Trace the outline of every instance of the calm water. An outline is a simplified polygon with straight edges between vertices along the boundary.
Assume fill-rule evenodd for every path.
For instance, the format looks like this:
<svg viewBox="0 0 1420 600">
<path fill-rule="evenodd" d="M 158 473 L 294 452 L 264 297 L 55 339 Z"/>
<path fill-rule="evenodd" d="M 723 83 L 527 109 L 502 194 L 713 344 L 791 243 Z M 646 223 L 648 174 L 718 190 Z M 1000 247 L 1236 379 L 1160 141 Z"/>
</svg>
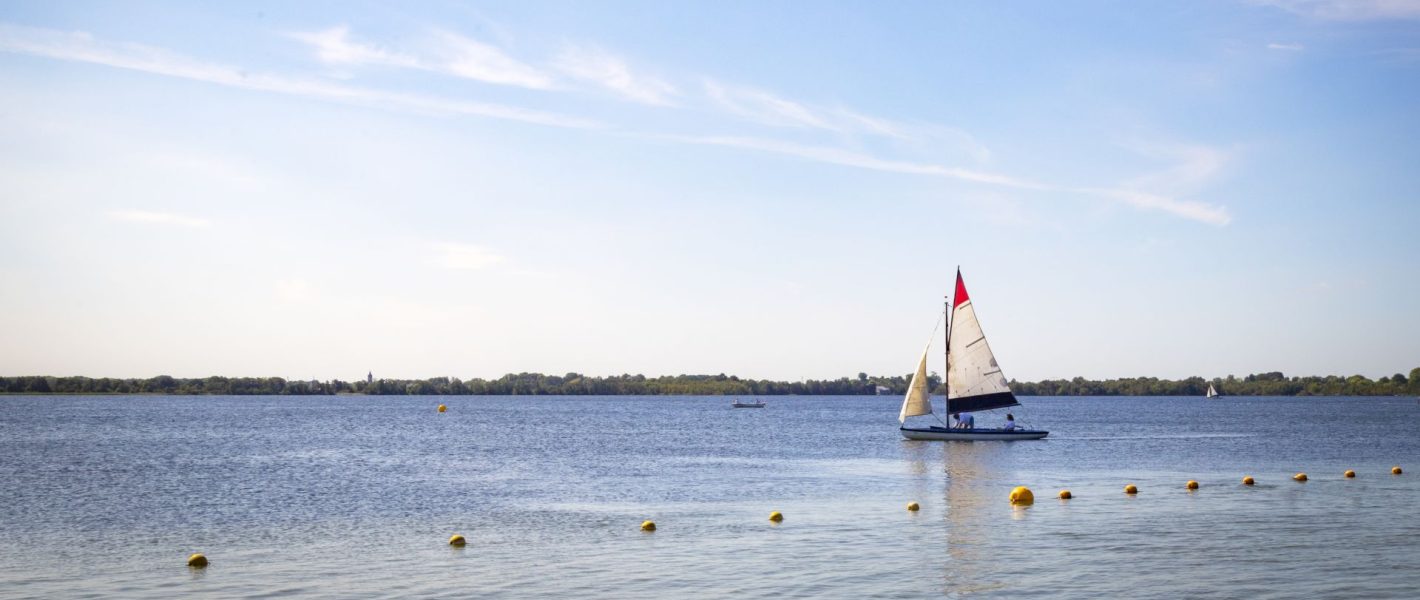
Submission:
<svg viewBox="0 0 1420 600">
<path fill-rule="evenodd" d="M 725 398 L 0 397 L 0 597 L 372 596 L 525 597 L 1100 597 L 1420 597 L 1420 406 L 1414 398 L 1345 399 L 1305 398 L 1025 398 L 1024 424 L 1054 432 L 1040 442 L 907 442 L 896 433 L 897 397 L 770 397 L 764 410 L 733 410 Z M 1034 489 L 1036 505 L 1013 510 L 1006 497 L 1015 484 Z M 188 570 L 185 556 L 200 550 L 213 561 L 206 570 Z M 470 539 L 463 550 L 445 545 L 453 532 Z M 655 534 L 638 531 L 644 518 L 658 522 Z M 1131 481 L 1142 491 L 1131 499 L 1120 492 Z M 772 509 L 786 514 L 782 525 L 766 521 Z M 1077 497 L 1066 503 L 1053 498 L 1064 487 Z M 1238 484 L 1244 473 L 1258 478 L 1253 489 Z M 1307 484 L 1290 481 L 1297 470 L 1312 475 Z M 1411 470 L 1398 478 L 1388 473 L 1396 463 Z M 1184 491 L 1188 478 L 1202 482 L 1200 491 Z M 916 515 L 903 510 L 909 500 L 922 504 Z"/>
</svg>

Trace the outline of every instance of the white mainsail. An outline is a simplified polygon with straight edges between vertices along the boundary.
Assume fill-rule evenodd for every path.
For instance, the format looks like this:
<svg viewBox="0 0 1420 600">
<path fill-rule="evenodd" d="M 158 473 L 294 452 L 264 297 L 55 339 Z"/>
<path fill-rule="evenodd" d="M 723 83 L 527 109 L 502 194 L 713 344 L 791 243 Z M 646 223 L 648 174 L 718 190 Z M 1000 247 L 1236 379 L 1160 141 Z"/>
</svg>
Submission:
<svg viewBox="0 0 1420 600">
<path fill-rule="evenodd" d="M 948 412 L 952 413 L 985 410 L 1018 404 L 985 338 L 961 276 L 958 271 L 951 324 L 948 344 L 947 383 Z"/>
<path fill-rule="evenodd" d="M 905 422 L 906 417 L 932 414 L 932 407 L 930 401 L 930 391 L 928 386 L 927 365 L 928 354 L 930 347 L 930 343 L 928 348 L 924 348 L 924 351 L 905 395 L 899 418 L 900 422 Z"/>
</svg>

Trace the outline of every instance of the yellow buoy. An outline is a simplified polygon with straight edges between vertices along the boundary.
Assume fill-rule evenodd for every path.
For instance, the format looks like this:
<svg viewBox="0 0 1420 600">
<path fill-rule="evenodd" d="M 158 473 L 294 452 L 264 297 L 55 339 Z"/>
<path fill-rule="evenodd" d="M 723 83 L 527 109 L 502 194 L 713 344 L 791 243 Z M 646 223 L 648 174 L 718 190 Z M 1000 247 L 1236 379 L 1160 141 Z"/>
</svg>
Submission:
<svg viewBox="0 0 1420 600">
<path fill-rule="evenodd" d="M 642 531 L 656 531 L 656 525 L 653 521 L 647 520 L 642 523 L 641 528 Z"/>
<path fill-rule="evenodd" d="M 1403 472 L 1400 466 L 1395 466 L 1391 469 L 1391 473 L 1394 475 L 1401 475 Z"/>
<path fill-rule="evenodd" d="M 1242 485 L 1254 485 L 1255 482 L 1253 477 L 1249 476 L 1244 476 L 1242 480 Z"/>
<path fill-rule="evenodd" d="M 1191 490 L 1195 490 L 1199 488 L 1198 482 L 1194 480 L 1189 480 L 1186 484 L 1186 489 Z"/>
<path fill-rule="evenodd" d="M 917 502 L 909 502 L 906 507 L 908 511 L 912 511 L 914 512 L 919 510 L 921 508 Z"/>
<path fill-rule="evenodd" d="M 208 559 L 202 553 L 193 553 L 188 559 L 187 566 L 197 568 L 205 568 L 208 564 Z"/>
<path fill-rule="evenodd" d="M 1304 473 L 1298 473 L 1292 477 L 1293 479 L 1299 482 L 1304 482 L 1308 480 L 1308 476 Z"/>
<path fill-rule="evenodd" d="M 1343 475 L 1347 478 L 1353 478 L 1357 475 L 1356 474 L 1354 470 L 1346 470 Z"/>
<path fill-rule="evenodd" d="M 784 518 L 781 512 L 777 511 L 773 511 L 769 516 L 769 520 L 773 522 L 781 522 Z"/>
<path fill-rule="evenodd" d="M 466 540 L 464 536 L 457 534 L 455 534 L 450 537 L 448 544 L 452 546 L 461 547 L 466 545 Z"/>
<path fill-rule="evenodd" d="M 1139 489 L 1133 484 L 1127 484 L 1124 488 L 1124 493 L 1129 494 L 1137 494 Z"/>
<path fill-rule="evenodd" d="M 1059 499 L 1066 500 L 1070 499 L 1073 497 L 1071 492 L 1068 490 L 1061 490 L 1058 495 Z"/>
<path fill-rule="evenodd" d="M 1033 492 L 1029 489 L 1023 486 L 1018 486 L 1011 491 L 1009 498 L 1012 505 L 1029 505 L 1033 504 Z"/>
<path fill-rule="evenodd" d="M 439 404 L 437 408 L 438 412 L 442 413 L 446 412 L 447 408 L 445 404 Z"/>
</svg>

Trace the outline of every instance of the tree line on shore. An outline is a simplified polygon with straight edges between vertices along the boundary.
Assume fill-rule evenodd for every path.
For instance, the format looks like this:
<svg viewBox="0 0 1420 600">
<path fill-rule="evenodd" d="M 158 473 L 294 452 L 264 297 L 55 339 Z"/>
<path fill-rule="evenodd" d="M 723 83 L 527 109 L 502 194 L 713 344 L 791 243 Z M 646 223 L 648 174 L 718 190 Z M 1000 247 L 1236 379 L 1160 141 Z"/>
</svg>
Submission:
<svg viewBox="0 0 1420 600">
<path fill-rule="evenodd" d="M 520 372 L 491 380 L 442 377 L 415 380 L 395 379 L 358 380 L 354 382 L 235 377 L 179 378 L 160 376 L 144 379 L 30 376 L 0 377 L 0 393 L 21 394 L 164 394 L 187 395 L 324 395 L 347 394 L 384 395 L 721 395 L 744 396 L 787 395 L 897 395 L 904 394 L 912 376 L 870 376 L 865 373 L 831 380 L 781 381 L 745 379 L 730 375 L 685 375 L 650 377 L 642 375 L 587 376 L 571 372 L 562 376 Z M 1148 377 L 1095 380 L 1081 378 L 1028 382 L 1010 381 L 1011 390 L 1022 396 L 1201 396 L 1211 383 L 1223 395 L 1258 396 L 1367 396 L 1420 395 L 1420 366 L 1409 373 L 1371 379 L 1361 375 L 1289 377 L 1277 372 L 1209 379 L 1199 377 L 1171 380 Z M 943 392 L 940 377 L 933 373 L 928 382 L 938 395 Z"/>
</svg>

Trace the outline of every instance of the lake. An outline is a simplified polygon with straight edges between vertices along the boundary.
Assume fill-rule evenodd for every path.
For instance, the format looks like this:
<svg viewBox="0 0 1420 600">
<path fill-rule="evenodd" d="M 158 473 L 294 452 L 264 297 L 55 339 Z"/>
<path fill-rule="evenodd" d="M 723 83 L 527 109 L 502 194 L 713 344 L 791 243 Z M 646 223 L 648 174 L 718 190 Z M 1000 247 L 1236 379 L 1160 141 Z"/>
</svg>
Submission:
<svg viewBox="0 0 1420 600">
<path fill-rule="evenodd" d="M 767 409 L 732 409 L 722 397 L 5 397 L 0 405 L 0 597 L 464 597 L 741 598 L 1102 597 L 1420 597 L 1420 406 L 1415 398 L 1025 398 L 1014 412 L 1023 425 L 1053 431 L 1047 440 L 1016 442 L 910 442 L 896 432 L 899 397 L 767 397 Z M 1011 507 L 1007 495 L 1019 484 L 1035 491 L 1034 506 Z M 184 566 L 193 551 L 210 557 L 206 570 Z M 985 413 L 977 425 L 996 426 L 1004 413 Z M 462 549 L 446 544 L 455 532 L 469 539 Z M 659 526 L 652 534 L 638 529 L 649 518 Z M 1139 486 L 1137 497 L 1121 493 L 1127 482 Z M 783 511 L 783 523 L 769 523 L 770 511 Z M 1411 471 L 1393 477 L 1393 464 Z M 1056 500 L 1062 488 L 1076 498 Z"/>
</svg>

